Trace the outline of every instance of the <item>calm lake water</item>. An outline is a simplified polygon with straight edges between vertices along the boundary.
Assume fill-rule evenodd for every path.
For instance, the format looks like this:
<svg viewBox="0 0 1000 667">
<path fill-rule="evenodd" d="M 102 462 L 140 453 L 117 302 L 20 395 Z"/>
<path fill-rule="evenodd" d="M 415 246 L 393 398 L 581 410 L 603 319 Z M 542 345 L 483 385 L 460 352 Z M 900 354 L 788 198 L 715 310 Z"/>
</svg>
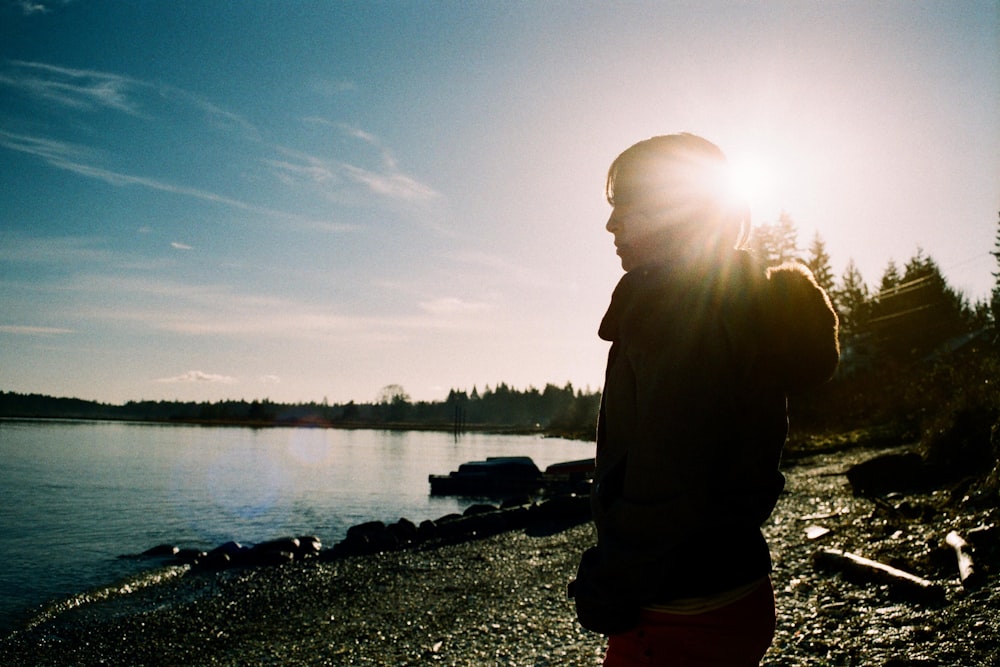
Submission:
<svg viewBox="0 0 1000 667">
<path fill-rule="evenodd" d="M 430 497 L 427 475 L 449 472 L 465 461 L 500 455 L 527 455 L 541 468 L 553 463 L 593 456 L 593 444 L 532 436 L 469 434 L 456 438 L 449 433 L 289 428 L 263 429 L 60 421 L 0 420 L 0 629 L 1 635 L 49 602 L 140 574 L 150 563 L 117 557 L 164 543 L 207 550 L 229 540 L 248 544 L 288 535 L 316 534 L 327 547 L 343 538 L 349 526 L 374 519 L 391 522 L 403 517 L 417 522 L 464 510 L 475 499 Z"/>
</svg>

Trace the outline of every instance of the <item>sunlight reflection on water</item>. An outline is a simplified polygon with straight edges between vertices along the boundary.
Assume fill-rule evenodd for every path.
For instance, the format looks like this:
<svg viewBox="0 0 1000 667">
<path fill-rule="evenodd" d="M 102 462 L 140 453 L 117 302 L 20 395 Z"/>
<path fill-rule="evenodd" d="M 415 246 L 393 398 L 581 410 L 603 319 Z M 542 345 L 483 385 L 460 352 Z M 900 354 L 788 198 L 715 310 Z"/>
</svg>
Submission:
<svg viewBox="0 0 1000 667">
<path fill-rule="evenodd" d="M 593 456 L 592 444 L 536 437 L 471 434 L 456 439 L 449 433 L 287 428 L 262 429 L 109 423 L 12 420 L 0 422 L 0 486 L 6 495 L 0 509 L 0 559 L 0 631 L 7 630 L 26 608 L 133 575 L 149 566 L 147 562 L 117 558 L 119 554 L 139 552 L 161 543 L 208 549 L 231 539 L 248 544 L 287 535 L 316 534 L 329 546 L 343 538 L 348 526 L 374 519 L 392 522 L 403 516 L 416 522 L 460 511 L 475 500 L 429 496 L 428 474 L 452 471 L 465 461 L 499 455 L 528 455 L 542 468 L 552 463 Z"/>
</svg>

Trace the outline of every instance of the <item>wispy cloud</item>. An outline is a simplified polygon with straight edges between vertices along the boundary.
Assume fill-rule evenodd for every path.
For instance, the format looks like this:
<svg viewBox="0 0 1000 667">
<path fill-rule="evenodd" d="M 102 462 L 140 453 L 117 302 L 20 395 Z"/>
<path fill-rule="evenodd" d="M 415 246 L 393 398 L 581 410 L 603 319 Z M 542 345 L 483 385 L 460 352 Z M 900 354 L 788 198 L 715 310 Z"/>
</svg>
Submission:
<svg viewBox="0 0 1000 667">
<path fill-rule="evenodd" d="M 381 143 L 377 136 L 358 127 L 347 123 L 336 121 L 332 121 L 328 119 L 316 116 L 311 116 L 303 119 L 304 123 L 321 126 L 330 128 L 347 137 L 360 140 L 378 148 L 382 148 Z"/>
<path fill-rule="evenodd" d="M 41 14 L 48 14 L 75 1 L 76 0 L 10 0 L 9 4 L 20 9 L 25 16 L 31 16 Z"/>
<path fill-rule="evenodd" d="M 181 195 L 225 205 L 243 210 L 251 210 L 266 211 L 267 209 L 255 206 L 246 202 L 205 190 L 176 184 L 154 178 L 128 174 L 96 166 L 75 162 L 50 160 L 51 165 L 82 175 L 97 179 L 116 186 L 135 185 L 144 187 L 149 189 Z"/>
<path fill-rule="evenodd" d="M 259 130 L 244 117 L 222 108 L 201 96 L 168 84 L 149 82 L 110 72 L 70 68 L 41 62 L 9 61 L 0 72 L 0 84 L 33 98 L 55 103 L 75 110 L 96 111 L 105 109 L 119 111 L 133 116 L 154 117 L 167 114 L 162 107 L 164 102 L 175 102 L 186 108 L 195 110 L 207 117 L 209 126 L 222 129 L 235 129 L 241 136 L 254 141 L 260 141 Z"/>
<path fill-rule="evenodd" d="M 343 136 L 360 141 L 375 150 L 375 167 L 363 167 L 344 161 L 327 160 L 289 151 L 289 155 L 296 155 L 302 164 L 298 168 L 299 172 L 315 176 L 320 172 L 328 181 L 335 174 L 341 174 L 349 181 L 360 185 L 370 192 L 388 199 L 413 202 L 434 200 L 440 197 L 439 193 L 428 185 L 402 171 L 392 151 L 375 135 L 355 126 L 314 116 L 302 119 L 304 123 L 329 128 Z"/>
<path fill-rule="evenodd" d="M 344 123 L 341 123 L 337 126 L 347 135 L 365 142 L 377 147 L 382 148 L 381 144 L 376 136 L 361 129 Z"/>
<path fill-rule="evenodd" d="M 292 213 L 258 205 L 203 189 L 181 185 L 160 179 L 130 174 L 99 166 L 96 152 L 86 147 L 70 142 L 43 137 L 14 133 L 0 129 L 0 147 L 34 156 L 46 162 L 52 167 L 104 182 L 117 187 L 135 186 L 214 203 L 290 223 L 302 228 L 338 233 L 357 229 L 358 225 L 311 219 Z M 302 161 L 299 165 L 289 161 L 267 161 L 279 176 L 289 182 L 295 177 L 306 177 L 318 183 L 328 179 L 342 180 L 322 160 L 299 153 L 293 154 Z M 148 227 L 142 227 L 139 232 L 146 233 L 150 231 Z"/>
<path fill-rule="evenodd" d="M 492 305 L 482 302 L 472 302 L 453 297 L 444 297 L 435 299 L 423 301 L 418 304 L 421 309 L 426 312 L 436 316 L 466 315 L 473 314 L 479 314 L 492 308 Z"/>
<path fill-rule="evenodd" d="M 70 329 L 50 327 L 15 325 L 0 325 L 0 333 L 4 333 L 18 335 L 43 336 L 48 336 L 68 334 L 74 333 L 74 330 Z"/>
<path fill-rule="evenodd" d="M 309 229 L 322 232 L 340 234 L 340 233 L 357 231 L 362 228 L 359 224 L 318 220 L 304 221 L 301 226 L 305 229 Z"/>
<path fill-rule="evenodd" d="M 171 242 L 171 247 L 175 249 L 182 250 L 192 250 L 193 248 L 192 246 L 178 242 Z"/>
<path fill-rule="evenodd" d="M 413 202 L 430 201 L 438 198 L 439 194 L 431 187 L 393 168 L 388 168 L 378 171 L 362 168 L 344 162 L 332 161 L 283 148 L 281 150 L 288 159 L 284 160 L 264 160 L 278 179 L 287 185 L 293 185 L 304 181 L 323 186 L 343 187 L 345 182 L 350 182 L 361 186 L 368 192 L 387 199 Z"/>
<path fill-rule="evenodd" d="M 439 195 L 434 189 L 404 174 L 391 170 L 387 172 L 375 172 L 343 163 L 342 167 L 349 177 L 356 182 L 365 186 L 373 193 L 393 199 L 409 201 L 425 201 L 436 199 Z"/>
<path fill-rule="evenodd" d="M 155 84 L 108 72 L 63 67 L 42 62 L 8 61 L 0 70 L 0 88 L 7 87 L 39 100 L 51 102 L 78 111 L 114 110 L 141 117 L 160 114 L 171 117 L 175 114 L 162 109 L 164 100 L 173 101 L 207 116 L 209 126 L 237 128 L 243 138 L 259 141 L 259 135 L 255 127 L 240 115 L 228 111 L 197 95 L 169 85 Z M 96 150 L 73 142 L 52 138 L 43 134 L 18 132 L 0 129 L 0 147 L 34 156 L 47 162 L 50 166 L 117 186 L 133 185 L 221 204 L 243 210 L 263 213 L 289 219 L 296 216 L 255 205 L 202 188 L 182 185 L 152 176 L 131 173 L 107 165 L 107 160 Z M 150 108 L 149 113 L 139 114 L 143 101 Z"/>
<path fill-rule="evenodd" d="M 260 133 L 256 126 L 244 117 L 236 113 L 224 109 L 200 96 L 180 88 L 161 84 L 156 87 L 161 97 L 177 100 L 203 113 L 207 118 L 211 126 L 222 129 L 235 129 L 244 137 L 253 141 L 261 141 Z"/>
<path fill-rule="evenodd" d="M 76 144 L 40 137 L 18 134 L 0 130 L 0 146 L 16 151 L 33 155 L 47 162 L 51 166 L 117 186 L 127 186 L 132 185 L 220 204 L 245 211 L 256 212 L 285 219 L 296 219 L 297 216 L 215 193 L 207 190 L 181 185 L 150 177 L 129 174 L 88 163 L 94 156 L 93 152 Z"/>
<path fill-rule="evenodd" d="M 483 251 L 472 250 L 449 253 L 451 258 L 461 263 L 486 270 L 492 275 L 501 275 L 509 282 L 513 282 L 534 287 L 551 287 L 554 283 L 551 277 L 535 269 L 518 264 L 505 257 Z"/>
<path fill-rule="evenodd" d="M 292 299 L 240 292 L 225 285 L 192 284 L 139 277 L 128 278 L 117 275 L 79 275 L 66 288 L 95 295 L 86 299 L 87 307 L 71 314 L 76 318 L 97 320 L 186 336 L 236 338 L 263 338 L 281 341 L 305 341 L 322 345 L 361 340 L 374 344 L 390 340 L 400 340 L 418 331 L 476 331 L 488 326 L 487 319 L 473 316 L 489 309 L 489 305 L 454 298 L 424 299 L 411 312 L 388 316 L 373 316 L 341 311 L 331 304 L 315 305 Z M 114 294 L 113 302 L 101 295 Z"/>
<path fill-rule="evenodd" d="M 376 135 L 354 126 L 310 116 L 305 123 L 330 128 L 339 136 L 363 145 L 358 159 L 312 154 L 263 142 L 257 128 L 246 119 L 194 93 L 166 84 L 148 82 L 115 73 L 20 60 L 0 63 L 0 89 L 6 88 L 32 98 L 81 113 L 108 111 L 125 113 L 149 122 L 161 116 L 168 124 L 193 111 L 204 117 L 203 126 L 234 131 L 239 140 L 248 142 L 272 176 L 289 187 L 308 188 L 295 194 L 291 210 L 278 210 L 195 184 L 191 185 L 150 173 L 140 173 L 122 158 L 60 137 L 57 129 L 22 131 L 0 128 L 0 147 L 39 158 L 54 168 L 119 187 L 134 186 L 218 204 L 300 227 L 338 233 L 359 227 L 325 219 L 322 209 L 305 216 L 296 212 L 307 200 L 300 196 L 304 193 L 337 203 L 371 201 L 370 194 L 388 202 L 425 203 L 441 197 L 432 187 L 402 170 L 393 154 Z M 244 157 L 246 145 L 232 147 Z M 24 126 L 39 127 L 37 121 Z M 180 107 L 167 110 L 164 104 Z"/>
<path fill-rule="evenodd" d="M 41 158 L 53 164 L 58 163 L 84 159 L 93 155 L 93 151 L 83 146 L 69 142 L 43 137 L 27 135 L 0 130 L 0 146 L 11 150 L 28 154 Z"/>
<path fill-rule="evenodd" d="M 112 109 L 132 115 L 140 115 L 134 99 L 130 99 L 129 90 L 145 84 L 128 77 L 111 73 L 90 70 L 67 68 L 40 62 L 10 61 L 8 70 L 0 72 L 0 84 L 20 91 L 29 95 L 75 109 L 85 110 Z"/>
<path fill-rule="evenodd" d="M 161 383 L 209 383 L 234 384 L 237 382 L 235 378 L 226 375 L 207 373 L 200 370 L 190 370 L 180 375 L 164 378 L 160 378 L 154 381 Z"/>
<path fill-rule="evenodd" d="M 382 195 L 405 200 L 428 200 L 437 198 L 439 194 L 431 187 L 405 174 L 399 169 L 398 162 L 394 154 L 378 137 L 355 126 L 341 123 L 336 125 L 342 133 L 370 145 L 378 150 L 380 166 L 378 170 L 371 170 L 345 164 L 344 167 L 352 178 L 368 187 L 371 191 Z"/>
<path fill-rule="evenodd" d="M 318 157 L 284 147 L 276 148 L 286 159 L 281 160 L 267 159 L 262 161 L 269 166 L 282 182 L 289 185 L 302 180 L 310 181 L 314 183 L 337 182 L 341 180 L 336 175 L 333 167 L 326 161 Z"/>
<path fill-rule="evenodd" d="M 49 13 L 51 10 L 44 4 L 40 2 L 32 2 L 28 0 L 15 0 L 14 5 L 20 8 L 25 16 L 37 14 Z"/>
<path fill-rule="evenodd" d="M 312 85 L 312 89 L 319 94 L 325 97 L 331 97 L 357 89 L 356 85 L 353 81 L 346 79 L 324 79 L 314 81 Z"/>
<path fill-rule="evenodd" d="M 52 237 L 36 237 L 15 233 L 0 233 L 0 261 L 16 263 L 77 265 L 81 262 L 88 263 L 106 263 L 110 257 L 110 252 L 97 246 L 99 239 L 72 236 Z"/>
</svg>

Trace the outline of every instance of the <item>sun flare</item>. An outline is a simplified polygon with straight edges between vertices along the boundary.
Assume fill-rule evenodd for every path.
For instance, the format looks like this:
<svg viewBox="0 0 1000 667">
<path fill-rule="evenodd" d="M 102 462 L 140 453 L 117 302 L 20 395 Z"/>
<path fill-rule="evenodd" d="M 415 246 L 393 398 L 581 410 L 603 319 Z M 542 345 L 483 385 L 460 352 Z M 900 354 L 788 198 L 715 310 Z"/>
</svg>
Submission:
<svg viewBox="0 0 1000 667">
<path fill-rule="evenodd" d="M 776 216 L 781 207 L 779 192 L 779 182 L 778 171 L 772 162 L 763 157 L 750 155 L 741 155 L 730 158 L 729 178 L 731 191 L 739 200 L 744 202 L 750 207 L 753 219 L 760 220 Z"/>
<path fill-rule="evenodd" d="M 764 200 L 773 195 L 775 184 L 775 173 L 773 167 L 763 159 L 751 157 L 741 157 L 731 160 L 730 170 L 731 186 L 735 193 L 744 199 L 751 202 Z"/>
</svg>

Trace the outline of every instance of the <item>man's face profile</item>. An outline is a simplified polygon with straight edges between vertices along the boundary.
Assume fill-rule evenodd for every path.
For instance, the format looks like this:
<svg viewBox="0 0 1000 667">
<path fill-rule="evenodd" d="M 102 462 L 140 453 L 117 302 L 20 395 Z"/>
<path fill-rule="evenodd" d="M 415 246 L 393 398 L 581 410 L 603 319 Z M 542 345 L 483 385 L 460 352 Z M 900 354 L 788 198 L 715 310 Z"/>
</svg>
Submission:
<svg viewBox="0 0 1000 667">
<path fill-rule="evenodd" d="M 607 231 L 613 234 L 617 253 L 621 260 L 623 270 L 627 272 L 652 260 L 663 245 L 662 240 L 669 228 L 684 221 L 683 194 L 662 187 L 655 190 L 656 196 L 652 196 L 649 189 L 641 189 L 622 184 L 616 191 L 611 213 L 606 225 Z"/>
</svg>

